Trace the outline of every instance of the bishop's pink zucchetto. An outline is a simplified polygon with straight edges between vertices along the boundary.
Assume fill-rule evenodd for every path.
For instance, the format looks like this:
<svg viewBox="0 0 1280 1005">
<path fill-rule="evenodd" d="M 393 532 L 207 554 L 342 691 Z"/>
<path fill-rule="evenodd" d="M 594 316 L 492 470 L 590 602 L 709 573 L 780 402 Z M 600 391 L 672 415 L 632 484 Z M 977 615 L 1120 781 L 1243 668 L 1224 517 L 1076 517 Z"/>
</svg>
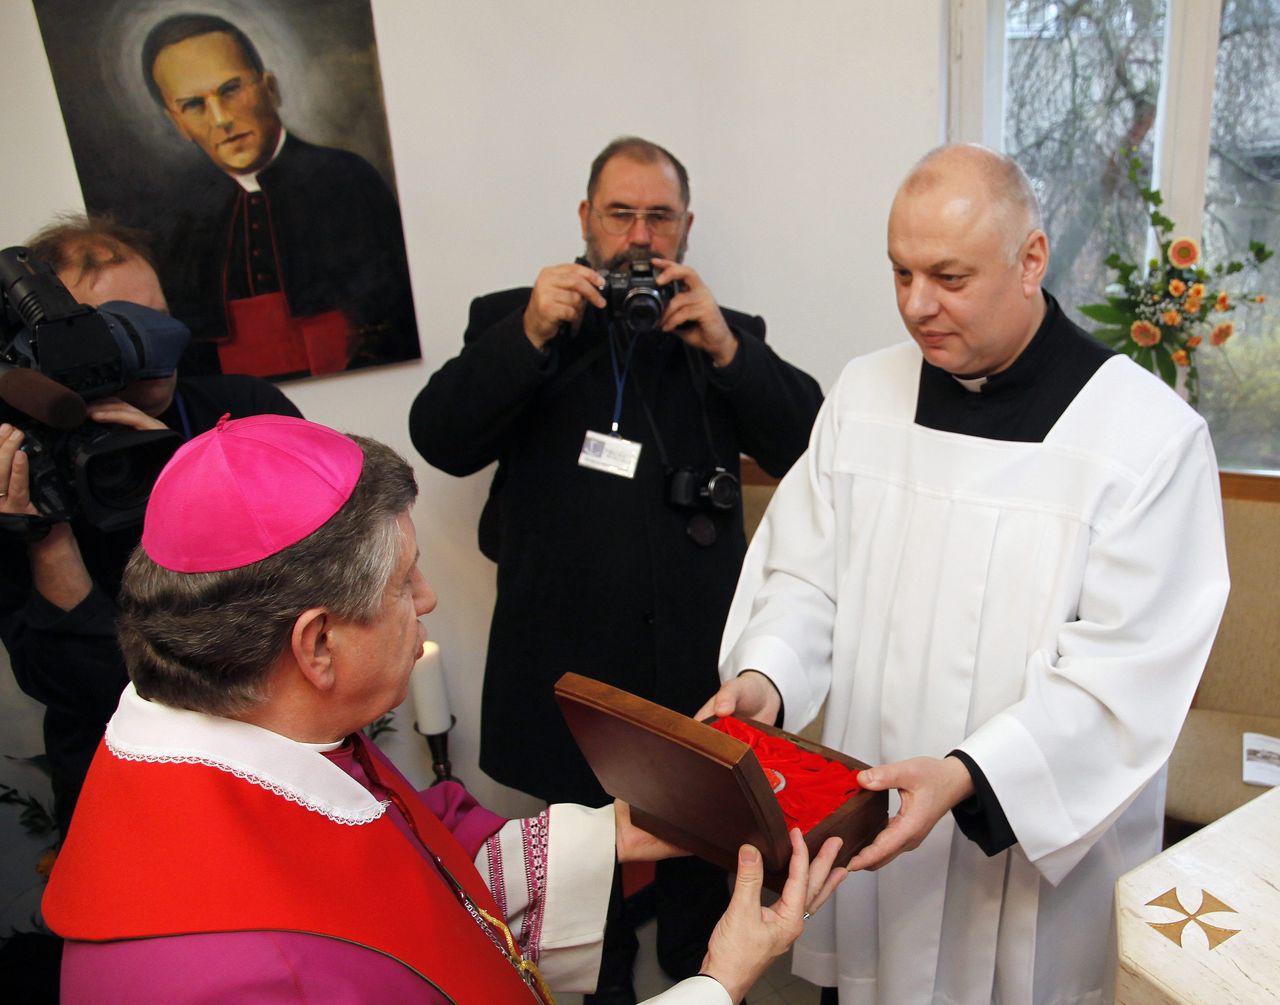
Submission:
<svg viewBox="0 0 1280 1005">
<path fill-rule="evenodd" d="M 302 540 L 329 520 L 350 497 L 364 465 L 363 451 L 353 440 L 325 426 L 289 416 L 264 415 L 232 420 L 225 414 L 214 428 L 182 445 L 159 475 L 148 502 L 141 541 L 144 551 L 158 566 L 184 573 L 224 571 L 255 563 Z"/>
</svg>

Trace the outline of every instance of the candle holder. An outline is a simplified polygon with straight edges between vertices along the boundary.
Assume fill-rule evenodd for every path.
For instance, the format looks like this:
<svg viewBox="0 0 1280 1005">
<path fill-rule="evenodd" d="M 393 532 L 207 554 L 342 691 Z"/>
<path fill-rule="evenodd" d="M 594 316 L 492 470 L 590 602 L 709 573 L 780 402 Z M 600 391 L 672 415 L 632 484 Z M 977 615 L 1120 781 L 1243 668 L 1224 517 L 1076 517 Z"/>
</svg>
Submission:
<svg viewBox="0 0 1280 1005">
<path fill-rule="evenodd" d="M 415 730 L 425 737 L 429 748 L 432 760 L 432 769 L 436 777 L 431 784 L 432 787 L 446 781 L 459 781 L 451 772 L 451 765 L 448 749 L 448 736 L 451 729 L 456 723 L 456 716 L 450 714 L 450 727 L 442 732 L 431 734 L 424 733 L 415 720 Z"/>
</svg>

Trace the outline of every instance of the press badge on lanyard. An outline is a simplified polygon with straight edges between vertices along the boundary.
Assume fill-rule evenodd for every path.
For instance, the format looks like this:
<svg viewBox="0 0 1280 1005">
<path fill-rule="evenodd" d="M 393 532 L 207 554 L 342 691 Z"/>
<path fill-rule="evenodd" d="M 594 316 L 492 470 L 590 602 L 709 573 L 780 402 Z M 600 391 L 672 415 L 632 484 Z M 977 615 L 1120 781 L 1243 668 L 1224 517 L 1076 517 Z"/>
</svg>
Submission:
<svg viewBox="0 0 1280 1005">
<path fill-rule="evenodd" d="M 642 444 L 625 439 L 617 435 L 607 435 L 589 429 L 586 434 L 578 461 L 579 465 L 626 478 L 634 478 L 641 450 Z"/>
<path fill-rule="evenodd" d="M 634 478 L 643 444 L 620 437 L 618 432 L 626 377 L 637 339 L 633 334 L 623 365 L 620 370 L 611 325 L 608 335 L 611 361 L 615 383 L 615 401 L 610 435 L 590 430 L 586 432 L 578 461 L 578 465 L 629 479 Z"/>
</svg>

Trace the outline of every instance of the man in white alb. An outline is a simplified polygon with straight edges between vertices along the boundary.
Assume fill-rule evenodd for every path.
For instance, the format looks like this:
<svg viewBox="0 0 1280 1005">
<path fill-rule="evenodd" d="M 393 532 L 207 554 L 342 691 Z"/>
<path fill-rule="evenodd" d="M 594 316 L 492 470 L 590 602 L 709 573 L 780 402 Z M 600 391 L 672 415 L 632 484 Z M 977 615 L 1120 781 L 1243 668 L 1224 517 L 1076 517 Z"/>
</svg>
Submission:
<svg viewBox="0 0 1280 1005">
<path fill-rule="evenodd" d="M 851 361 L 826 401 L 805 454 L 781 484 L 747 557 L 723 638 L 720 692 L 704 708 L 804 726 L 827 703 L 823 742 L 878 765 L 861 776 L 868 788 L 896 790 L 901 803 L 885 832 L 849 863 L 855 872 L 795 950 L 796 973 L 839 992 L 839 1003 L 1092 1003 L 1111 997 L 1112 891 L 1115 878 L 1160 849 L 1166 765 L 1214 637 L 1228 589 L 1216 464 L 1205 422 L 1158 379 L 1089 338 L 1040 287 L 1050 253 L 1031 187 L 1014 162 L 978 146 L 934 150 L 912 169 L 896 195 L 889 218 L 888 249 L 901 315 L 912 340 Z"/>
</svg>

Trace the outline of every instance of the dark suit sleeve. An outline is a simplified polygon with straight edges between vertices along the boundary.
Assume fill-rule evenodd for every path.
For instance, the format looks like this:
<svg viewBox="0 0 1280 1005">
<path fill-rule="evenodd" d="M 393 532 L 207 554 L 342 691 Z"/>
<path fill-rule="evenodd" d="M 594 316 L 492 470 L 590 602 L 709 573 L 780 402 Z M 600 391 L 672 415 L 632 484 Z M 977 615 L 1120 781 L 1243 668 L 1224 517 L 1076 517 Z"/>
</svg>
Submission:
<svg viewBox="0 0 1280 1005">
<path fill-rule="evenodd" d="M 462 352 L 439 368 L 416 398 L 410 411 L 410 434 L 417 451 L 432 465 L 456 477 L 474 473 L 503 454 L 514 429 L 537 390 L 557 371 L 557 354 L 553 344 L 544 352 L 535 348 L 524 334 L 522 318 L 529 290 L 490 295 L 473 301 Z"/>
<path fill-rule="evenodd" d="M 32 587 L 25 547 L 18 542 L 5 540 L 0 550 L 5 572 L 0 590 L 0 634 L 19 688 L 46 707 L 44 727 L 46 751 L 49 758 L 59 827 L 65 833 L 84 775 L 128 678 L 116 641 L 116 604 L 95 584 L 86 598 L 69 612 L 52 605 Z"/>
<path fill-rule="evenodd" d="M 739 341 L 739 351 L 729 366 L 719 369 L 706 365 L 710 384 L 729 401 L 734 411 L 739 443 L 743 452 L 755 458 L 766 472 L 781 477 L 806 449 L 812 425 L 822 402 L 822 392 L 812 377 L 780 358 L 765 342 L 765 324 L 762 318 L 725 311 L 726 318 Z"/>
<path fill-rule="evenodd" d="M 277 386 L 261 378 L 240 374 L 181 377 L 177 390 L 185 405 L 192 435 L 196 435 L 214 427 L 223 414 L 229 414 L 233 419 L 269 414 L 302 417 L 298 408 Z M 181 429 L 180 412 L 174 407 L 161 416 L 161 420 L 174 429 Z"/>
<path fill-rule="evenodd" d="M 253 382 L 247 393 L 248 401 L 244 409 L 244 415 L 256 415 L 273 414 L 303 418 L 302 414 L 295 404 L 275 385 L 267 381 L 254 378 L 249 378 Z"/>
<path fill-rule="evenodd" d="M 960 750 L 952 750 L 949 756 L 955 756 L 967 767 L 975 787 L 975 794 L 953 808 L 953 816 L 959 829 L 967 838 L 975 843 L 989 856 L 994 856 L 1015 844 L 1017 839 L 995 793 L 982 770 L 968 754 Z"/>
</svg>

